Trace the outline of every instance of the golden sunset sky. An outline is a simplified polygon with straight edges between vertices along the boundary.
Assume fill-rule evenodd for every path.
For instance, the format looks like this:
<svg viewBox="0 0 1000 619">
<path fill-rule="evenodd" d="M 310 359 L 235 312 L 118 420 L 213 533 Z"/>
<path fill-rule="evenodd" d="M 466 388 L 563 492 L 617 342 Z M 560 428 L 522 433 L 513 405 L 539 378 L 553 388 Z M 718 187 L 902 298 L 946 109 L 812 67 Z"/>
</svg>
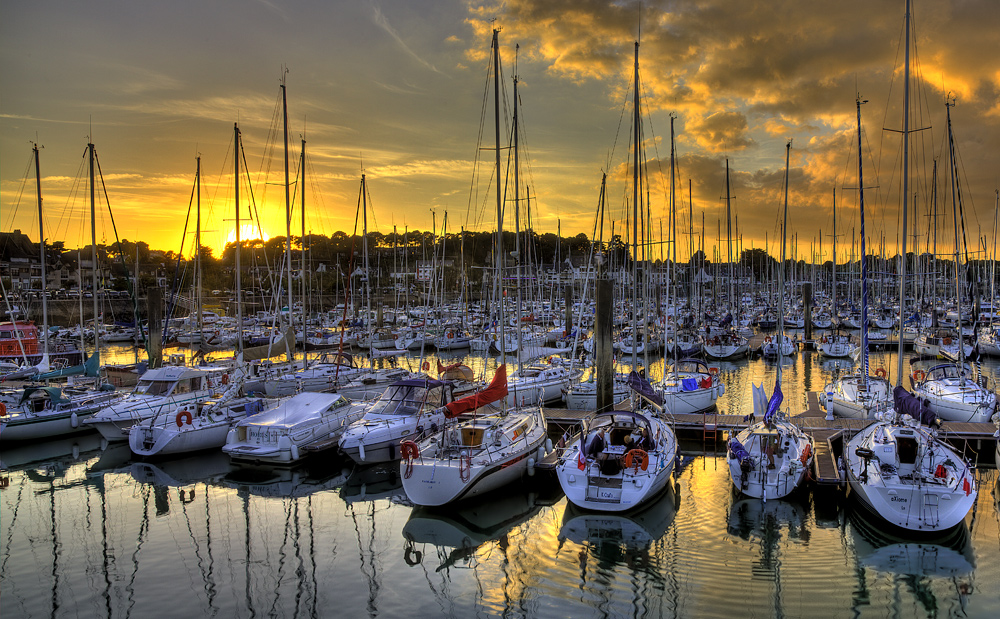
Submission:
<svg viewBox="0 0 1000 619">
<path fill-rule="evenodd" d="M 734 211 L 745 248 L 765 246 L 777 255 L 785 143 L 792 138 L 789 232 L 798 236 L 797 255 L 808 260 L 821 236 L 827 261 L 833 229 L 833 190 L 837 191 L 838 258 L 845 261 L 858 231 L 855 94 L 869 101 L 863 108 L 867 232 L 870 251 L 881 238 L 895 254 L 900 182 L 900 137 L 902 96 L 904 0 L 717 0 L 618 2 L 603 0 L 408 0 L 10 1 L 0 9 L 0 227 L 38 237 L 31 141 L 40 143 L 46 236 L 74 248 L 91 241 L 84 152 L 90 135 L 96 147 L 118 235 L 177 252 L 193 187 L 196 155 L 202 155 L 203 244 L 218 248 L 232 235 L 232 128 L 238 120 L 264 234 L 285 235 L 282 144 L 269 137 L 285 66 L 293 178 L 303 133 L 307 141 L 307 230 L 320 235 L 353 230 L 361 172 L 367 175 L 372 205 L 368 226 L 379 231 L 430 229 L 434 210 L 439 230 L 447 210 L 449 231 L 494 229 L 494 201 L 474 178 L 477 156 L 488 179 L 492 170 L 492 100 L 487 103 L 483 142 L 479 141 L 492 28 L 498 27 L 508 106 L 516 51 L 525 160 L 536 232 L 592 233 L 602 170 L 610 172 L 608 212 L 620 232 L 626 207 L 631 75 L 634 43 L 638 39 L 653 228 L 665 227 L 670 115 L 675 113 L 684 231 L 688 228 L 688 178 L 693 188 L 696 235 L 705 219 L 706 251 L 711 259 L 720 224 L 725 235 L 725 164 L 730 159 Z M 939 249 L 952 247 L 945 111 L 946 92 L 957 99 L 952 114 L 970 245 L 991 242 L 1000 148 L 1000 8 L 994 0 L 914 0 L 915 43 L 912 124 L 911 181 L 921 250 L 928 239 L 932 160 L 939 158 L 939 210 L 950 215 L 937 222 Z M 101 208 L 98 242 L 115 240 L 106 207 Z M 689 253 L 686 236 L 678 242 L 682 259 Z"/>
</svg>

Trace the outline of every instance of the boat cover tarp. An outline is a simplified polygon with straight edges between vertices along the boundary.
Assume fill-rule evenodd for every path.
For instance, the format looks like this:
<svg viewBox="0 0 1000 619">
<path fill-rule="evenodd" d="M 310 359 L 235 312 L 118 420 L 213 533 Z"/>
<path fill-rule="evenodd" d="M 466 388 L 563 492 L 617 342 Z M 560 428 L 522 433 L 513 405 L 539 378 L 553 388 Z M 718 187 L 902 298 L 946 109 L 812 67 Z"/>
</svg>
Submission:
<svg viewBox="0 0 1000 619">
<path fill-rule="evenodd" d="M 730 439 L 728 447 L 734 458 L 742 464 L 744 462 L 750 460 L 750 454 L 736 437 Z"/>
<path fill-rule="evenodd" d="M 499 367 L 490 385 L 474 394 L 446 404 L 446 417 L 451 418 L 500 400 L 508 395 L 507 372 L 505 363 Z"/>
<path fill-rule="evenodd" d="M 84 364 L 79 364 L 71 367 L 59 369 L 35 376 L 33 380 L 47 380 L 55 378 L 83 375 L 90 377 L 97 377 L 100 373 L 100 358 L 99 354 L 96 350 L 87 360 Z"/>
<path fill-rule="evenodd" d="M 903 386 L 896 386 L 893 391 L 894 404 L 896 410 L 900 415 L 907 414 L 926 426 L 940 425 L 940 421 L 930 409 L 927 401 L 922 400 L 910 393 Z"/>
<path fill-rule="evenodd" d="M 657 405 L 662 406 L 664 402 L 663 398 L 657 393 L 646 379 L 633 370 L 628 376 L 626 382 L 627 386 L 644 398 Z"/>
</svg>

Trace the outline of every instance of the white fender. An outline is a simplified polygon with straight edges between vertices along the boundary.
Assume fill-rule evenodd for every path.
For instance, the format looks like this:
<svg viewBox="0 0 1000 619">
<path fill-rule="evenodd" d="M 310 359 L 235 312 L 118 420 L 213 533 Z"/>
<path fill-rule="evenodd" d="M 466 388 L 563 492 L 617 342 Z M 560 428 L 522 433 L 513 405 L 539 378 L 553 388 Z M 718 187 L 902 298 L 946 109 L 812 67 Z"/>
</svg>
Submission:
<svg viewBox="0 0 1000 619">
<path fill-rule="evenodd" d="M 529 476 L 534 476 L 535 472 L 535 458 L 529 457 L 527 463 L 527 471 Z"/>
<path fill-rule="evenodd" d="M 300 455 L 298 447 L 296 444 L 291 444 L 290 448 L 291 460 L 299 460 Z"/>
<path fill-rule="evenodd" d="M 547 438 L 545 442 L 545 453 L 551 453 L 553 449 L 553 444 L 551 438 Z"/>
<path fill-rule="evenodd" d="M 79 421 L 77 413 L 73 412 L 70 417 L 70 421 L 71 427 L 75 429 L 79 427 Z"/>
<path fill-rule="evenodd" d="M 362 461 L 365 461 L 366 458 L 365 447 L 363 442 L 359 441 L 358 445 L 359 449 L 359 456 Z"/>
</svg>

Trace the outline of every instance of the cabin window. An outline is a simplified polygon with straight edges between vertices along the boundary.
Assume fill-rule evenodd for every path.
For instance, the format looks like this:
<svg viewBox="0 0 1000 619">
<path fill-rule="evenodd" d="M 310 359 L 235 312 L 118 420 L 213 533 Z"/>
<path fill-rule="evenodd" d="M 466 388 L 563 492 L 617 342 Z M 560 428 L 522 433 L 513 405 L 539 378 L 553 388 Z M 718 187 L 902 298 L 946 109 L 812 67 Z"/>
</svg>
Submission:
<svg viewBox="0 0 1000 619">
<path fill-rule="evenodd" d="M 180 394 L 189 393 L 193 390 L 192 387 L 192 379 L 185 379 L 181 380 L 178 380 L 175 387 L 172 392 L 172 394 Z"/>
<path fill-rule="evenodd" d="M 918 445 L 917 441 L 913 438 L 897 437 L 897 453 L 900 464 L 914 464 L 917 459 Z"/>
<path fill-rule="evenodd" d="M 159 396 L 166 395 L 169 390 L 171 383 L 166 381 L 140 380 L 134 392 L 141 395 L 148 395 Z"/>
</svg>

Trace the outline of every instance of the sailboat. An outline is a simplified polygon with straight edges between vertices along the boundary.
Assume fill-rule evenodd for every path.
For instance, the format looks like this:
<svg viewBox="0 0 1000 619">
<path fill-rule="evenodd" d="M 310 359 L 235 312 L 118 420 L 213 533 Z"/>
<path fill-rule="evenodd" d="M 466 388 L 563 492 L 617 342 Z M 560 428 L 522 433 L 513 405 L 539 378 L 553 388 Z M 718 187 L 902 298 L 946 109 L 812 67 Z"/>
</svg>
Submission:
<svg viewBox="0 0 1000 619">
<path fill-rule="evenodd" d="M 932 367 L 924 373 L 918 369 L 913 372 L 913 393 L 926 401 L 931 411 L 940 418 L 952 421 L 987 423 L 997 408 L 997 394 L 987 388 L 986 377 L 980 373 L 979 380 L 973 380 L 965 360 L 972 352 L 971 345 L 966 345 L 961 335 L 961 321 L 957 320 L 957 327 L 952 337 L 935 338 L 939 344 L 938 355 L 954 361 Z M 957 190 L 958 174 L 950 112 L 953 102 L 946 103 L 951 177 L 953 199 L 952 203 L 955 222 L 955 279 L 958 316 L 962 314 L 962 295 L 963 285 L 959 231 L 959 217 L 958 212 L 960 199 Z"/>
<path fill-rule="evenodd" d="M 777 366 L 777 377 L 772 397 L 765 403 L 763 388 L 754 386 L 754 414 L 763 413 L 763 417 L 732 437 L 727 444 L 728 460 L 731 478 L 737 489 L 748 496 L 766 500 L 783 498 L 799 487 L 807 474 L 812 461 L 813 451 L 811 438 L 779 412 L 783 396 L 781 389 L 782 367 L 780 362 Z M 779 268 L 779 282 L 778 337 L 783 336 L 785 247 L 785 232 L 787 228 L 788 193 L 788 169 L 791 143 L 786 144 L 786 162 L 784 196 L 784 220 Z"/>
<path fill-rule="evenodd" d="M 633 370 L 628 379 L 629 386 L 654 406 L 647 410 L 633 411 L 602 410 L 594 414 L 585 425 L 578 439 L 572 442 L 557 461 L 556 472 L 560 485 L 571 503 L 582 508 L 607 512 L 627 511 L 653 501 L 667 486 L 672 475 L 678 448 L 676 436 L 662 413 L 663 401 L 646 380 Z M 635 53 L 633 115 L 634 146 L 633 155 L 633 221 L 640 220 L 640 154 L 639 43 L 635 42 Z M 639 259 L 638 235 L 633 235 L 633 279 Z M 633 297 L 632 324 L 637 324 L 639 301 Z M 638 367 L 638 351 L 632 350 L 632 368 Z"/>
<path fill-rule="evenodd" d="M 508 394 L 506 354 L 502 349 L 500 363 L 492 382 L 486 389 L 447 405 L 449 413 L 441 430 L 418 442 L 404 441 L 400 447 L 403 457 L 400 468 L 407 497 L 415 504 L 427 506 L 441 505 L 483 494 L 518 480 L 526 473 L 533 473 L 535 464 L 551 449 L 544 414 L 533 402 L 511 406 L 502 401 Z M 498 30 L 494 30 L 492 42 L 494 77 L 494 100 L 496 159 L 495 163 L 496 179 L 500 178 L 501 164 L 500 118 L 500 83 Z M 497 182 L 497 230 L 494 252 L 496 278 L 501 282 L 504 262 L 503 242 L 503 199 L 501 183 Z M 478 416 L 466 421 L 457 421 L 458 415 L 499 401 L 500 411 L 492 415 Z M 506 320 L 499 320 L 500 342 L 504 339 Z"/>
<path fill-rule="evenodd" d="M 124 393 L 116 392 L 112 389 L 60 388 L 55 386 L 31 386 L 0 395 L 0 441 L 47 439 L 90 430 L 82 423 L 103 408 L 124 397 Z M 37 188 L 42 278 L 45 282 L 45 249 L 38 144 L 33 146 Z M 37 379 L 48 379 L 65 371 L 48 372 L 48 352 L 49 338 L 45 337 L 44 352 L 40 361 L 30 369 L 30 375 Z M 80 369 L 80 373 L 96 377 L 99 372 L 100 356 L 95 352 Z M 20 334 L 28 331 L 28 327 L 35 328 L 31 323 L 25 324 L 16 322 L 12 331 Z M 23 348 L 24 343 L 12 338 L 3 342 L 12 348 Z M 45 305 L 45 295 L 42 295 L 44 324 L 47 333 L 47 309 Z"/>
<path fill-rule="evenodd" d="M 944 531 L 960 524 L 975 502 L 978 494 L 976 479 L 972 466 L 947 443 L 939 438 L 935 430 L 920 423 L 928 420 L 921 402 L 906 392 L 902 386 L 903 366 L 903 344 L 901 338 L 898 356 L 894 410 L 855 435 L 845 446 L 844 457 L 847 476 L 852 492 L 862 507 L 890 524 L 910 532 Z M 909 106 L 910 0 L 905 1 L 905 50 L 903 110 L 902 230 L 907 230 L 909 165 Z M 900 260 L 899 321 L 902 326 L 906 310 L 905 302 L 906 260 Z M 906 257 L 906 234 L 900 236 L 900 255 Z"/>
<path fill-rule="evenodd" d="M 861 311 L 859 320 L 861 333 L 861 339 L 858 351 L 862 363 L 857 373 L 841 377 L 826 386 L 820 400 L 831 414 L 839 417 L 863 419 L 871 419 L 891 409 L 892 405 L 891 387 L 887 379 L 887 371 L 883 368 L 876 369 L 874 377 L 869 374 L 869 321 L 868 314 L 869 306 L 865 226 L 861 116 L 861 105 L 865 103 L 859 95 L 856 99 L 858 151 L 858 179 L 860 212 L 861 292 Z"/>
</svg>

